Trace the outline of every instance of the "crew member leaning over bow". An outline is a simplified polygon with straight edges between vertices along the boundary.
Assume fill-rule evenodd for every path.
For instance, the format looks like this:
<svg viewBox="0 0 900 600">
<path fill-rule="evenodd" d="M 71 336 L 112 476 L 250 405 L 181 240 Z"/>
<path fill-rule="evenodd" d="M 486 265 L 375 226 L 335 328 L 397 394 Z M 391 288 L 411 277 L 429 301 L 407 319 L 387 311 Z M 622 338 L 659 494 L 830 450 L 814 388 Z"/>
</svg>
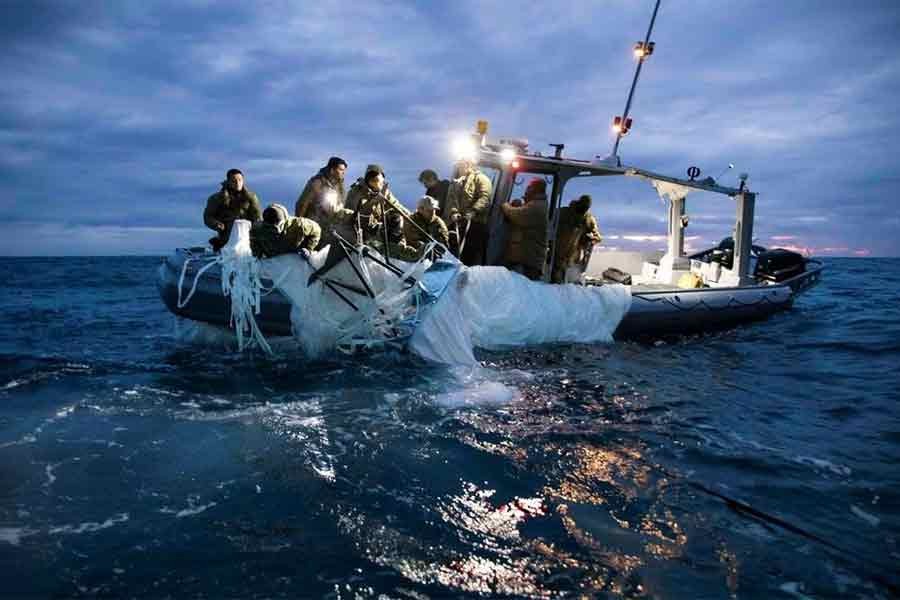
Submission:
<svg viewBox="0 0 900 600">
<path fill-rule="evenodd" d="M 267 258 L 290 253 L 298 253 L 307 259 L 311 252 L 317 248 L 321 234 L 321 230 L 318 224 L 310 219 L 299 217 L 291 217 L 285 207 L 279 204 L 272 204 L 263 211 L 262 221 L 257 223 L 251 228 L 250 235 L 251 250 L 256 258 Z"/>
</svg>

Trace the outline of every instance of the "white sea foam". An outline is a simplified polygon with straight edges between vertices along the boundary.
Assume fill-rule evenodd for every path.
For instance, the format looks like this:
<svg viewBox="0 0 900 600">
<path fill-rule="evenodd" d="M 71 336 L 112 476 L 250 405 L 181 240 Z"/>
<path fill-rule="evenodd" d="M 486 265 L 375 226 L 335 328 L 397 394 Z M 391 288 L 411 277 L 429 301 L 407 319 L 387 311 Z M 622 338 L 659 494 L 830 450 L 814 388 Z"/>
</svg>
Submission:
<svg viewBox="0 0 900 600">
<path fill-rule="evenodd" d="M 66 525 L 49 528 L 49 534 L 53 535 L 58 534 L 76 534 L 91 533 L 112 527 L 117 524 L 125 522 L 129 520 L 129 513 L 119 513 L 101 522 L 84 522 L 77 525 Z"/>
<path fill-rule="evenodd" d="M 873 515 L 864 511 L 855 505 L 851 505 L 850 509 L 852 513 L 869 524 L 869 525 L 873 527 L 877 527 L 880 523 L 880 519 Z"/>
<path fill-rule="evenodd" d="M 7 543 L 16 546 L 20 545 L 22 538 L 30 534 L 26 528 L 0 528 L 0 542 Z"/>
<path fill-rule="evenodd" d="M 517 369 L 503 372 L 489 368 L 477 367 L 471 368 L 457 367 L 450 370 L 455 379 L 451 384 L 452 389 L 434 396 L 434 404 L 449 409 L 482 406 L 488 407 L 505 405 L 521 399 L 521 394 L 516 384 L 520 382 L 527 382 L 533 379 L 534 375 Z"/>
<path fill-rule="evenodd" d="M 814 457 L 804 456 L 799 456 L 794 459 L 797 463 L 810 466 L 825 471 L 829 471 L 835 474 L 843 476 L 848 476 L 853 472 L 850 468 L 842 465 L 836 464 L 824 459 L 819 459 Z"/>
<path fill-rule="evenodd" d="M 434 400 L 435 404 L 447 408 L 453 409 L 468 406 L 497 406 L 507 404 L 521 398 L 518 390 L 500 382 L 494 381 L 484 381 L 463 389 L 437 395 Z"/>
<path fill-rule="evenodd" d="M 799 582 L 786 582 L 779 587 L 780 590 L 800 600 L 812 600 L 814 599 L 803 593 L 805 589 L 803 584 Z"/>
<path fill-rule="evenodd" d="M 162 514 L 170 514 L 175 516 L 175 518 L 183 518 L 199 514 L 217 505 L 217 502 L 211 501 L 205 504 L 198 504 L 199 500 L 199 496 L 190 494 L 187 498 L 187 507 L 179 508 L 163 507 L 157 511 Z"/>
</svg>

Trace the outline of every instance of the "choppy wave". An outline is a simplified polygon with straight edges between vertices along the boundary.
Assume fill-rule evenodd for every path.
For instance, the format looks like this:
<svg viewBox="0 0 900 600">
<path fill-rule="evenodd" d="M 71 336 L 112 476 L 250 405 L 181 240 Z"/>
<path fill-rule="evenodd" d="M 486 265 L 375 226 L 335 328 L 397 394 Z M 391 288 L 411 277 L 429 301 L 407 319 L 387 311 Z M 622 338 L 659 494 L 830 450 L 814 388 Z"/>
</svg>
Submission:
<svg viewBox="0 0 900 600">
<path fill-rule="evenodd" d="M 152 289 L 156 259 L 31 261 L 8 277 L 30 295 L 31 312 L 16 293 L 1 298 L 0 330 L 0 551 L 17 569 L 0 571 L 0 584 L 9 596 L 173 596 L 550 597 L 879 598 L 893 594 L 900 533 L 895 507 L 900 505 L 900 404 L 896 384 L 900 354 L 900 310 L 893 297 L 900 281 L 900 261 L 829 260 L 823 284 L 799 300 L 793 310 L 766 321 L 712 334 L 645 343 L 563 344 L 477 352 L 478 368 L 450 369 L 391 352 L 310 360 L 301 353 L 236 353 L 222 332 L 180 333 Z M 872 293 L 858 293 L 861 279 L 872 283 Z M 11 321 L 27 313 L 33 321 Z"/>
</svg>

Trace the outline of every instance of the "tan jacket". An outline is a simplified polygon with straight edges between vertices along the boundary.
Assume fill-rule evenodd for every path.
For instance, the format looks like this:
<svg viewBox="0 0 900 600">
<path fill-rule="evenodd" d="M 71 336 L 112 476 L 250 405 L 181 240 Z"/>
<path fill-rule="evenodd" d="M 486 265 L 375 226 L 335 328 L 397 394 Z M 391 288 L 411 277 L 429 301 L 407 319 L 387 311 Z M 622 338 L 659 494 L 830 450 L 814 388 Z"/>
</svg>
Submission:
<svg viewBox="0 0 900 600">
<path fill-rule="evenodd" d="M 579 261 L 583 248 L 590 246 L 594 243 L 599 243 L 602 239 L 595 219 L 589 211 L 583 214 L 578 213 L 570 207 L 562 207 L 560 211 L 558 226 L 554 264 L 555 268 L 565 268 Z"/>
<path fill-rule="evenodd" d="M 396 210 L 406 217 L 410 215 L 409 210 L 404 207 L 388 188 L 382 192 L 377 192 L 367 185 L 361 177 L 351 187 L 347 197 L 346 209 L 350 212 L 354 227 L 358 227 L 363 231 L 364 242 L 376 237 L 382 223 L 383 213 L 392 210 Z"/>
<path fill-rule="evenodd" d="M 516 207 L 505 202 L 501 207 L 506 218 L 509 223 L 509 228 L 504 259 L 507 265 L 521 264 L 530 267 L 539 271 L 543 269 L 547 251 L 547 222 L 548 208 L 546 195 L 537 195 L 528 202 L 522 206 Z"/>
<path fill-rule="evenodd" d="M 321 237 L 321 229 L 317 223 L 310 219 L 298 217 L 288 217 L 281 229 L 268 223 L 263 222 L 255 223 L 250 232 L 251 249 L 254 255 L 259 258 L 267 258 L 284 254 L 296 252 L 301 249 L 306 249 L 311 251 L 316 249 Z"/>
<path fill-rule="evenodd" d="M 459 214 L 464 217 L 480 224 L 487 224 L 492 192 L 491 178 L 475 168 L 471 173 L 452 181 L 448 195 L 448 206 L 445 213 L 451 217 L 455 214 Z"/>
<path fill-rule="evenodd" d="M 343 183 L 331 181 L 323 169 L 309 180 L 295 205 L 295 216 L 312 219 L 320 226 L 322 234 L 319 243 L 320 248 L 333 242 L 332 229 L 338 233 L 350 243 L 355 243 L 355 232 L 352 222 L 353 212 L 345 207 Z"/>
<path fill-rule="evenodd" d="M 416 212 L 409 218 L 414 222 L 422 229 L 438 242 L 449 248 L 449 232 L 447 227 L 443 220 L 435 214 L 430 222 L 426 221 L 425 217 L 420 213 Z M 407 220 L 404 220 L 404 231 L 406 239 L 409 245 L 416 247 L 420 244 L 426 244 L 430 242 L 420 230 Z"/>
</svg>

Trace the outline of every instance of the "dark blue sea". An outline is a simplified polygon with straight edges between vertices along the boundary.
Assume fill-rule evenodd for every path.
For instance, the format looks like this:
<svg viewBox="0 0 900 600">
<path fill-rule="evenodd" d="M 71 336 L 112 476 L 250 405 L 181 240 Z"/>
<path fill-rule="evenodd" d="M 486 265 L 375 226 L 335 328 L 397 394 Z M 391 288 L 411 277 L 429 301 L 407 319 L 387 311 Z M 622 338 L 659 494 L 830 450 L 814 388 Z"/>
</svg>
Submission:
<svg viewBox="0 0 900 600">
<path fill-rule="evenodd" d="M 427 365 L 397 354 L 307 362 L 299 355 L 238 354 L 218 344 L 190 343 L 160 301 L 155 287 L 157 257 L 3 259 L 0 274 L 0 596 L 7 598 L 555 598 L 892 598 L 898 593 L 900 575 L 900 259 L 828 259 L 824 280 L 787 311 L 763 322 L 709 335 L 604 345 L 567 345 L 479 355 L 484 367 L 471 373 Z"/>
</svg>

